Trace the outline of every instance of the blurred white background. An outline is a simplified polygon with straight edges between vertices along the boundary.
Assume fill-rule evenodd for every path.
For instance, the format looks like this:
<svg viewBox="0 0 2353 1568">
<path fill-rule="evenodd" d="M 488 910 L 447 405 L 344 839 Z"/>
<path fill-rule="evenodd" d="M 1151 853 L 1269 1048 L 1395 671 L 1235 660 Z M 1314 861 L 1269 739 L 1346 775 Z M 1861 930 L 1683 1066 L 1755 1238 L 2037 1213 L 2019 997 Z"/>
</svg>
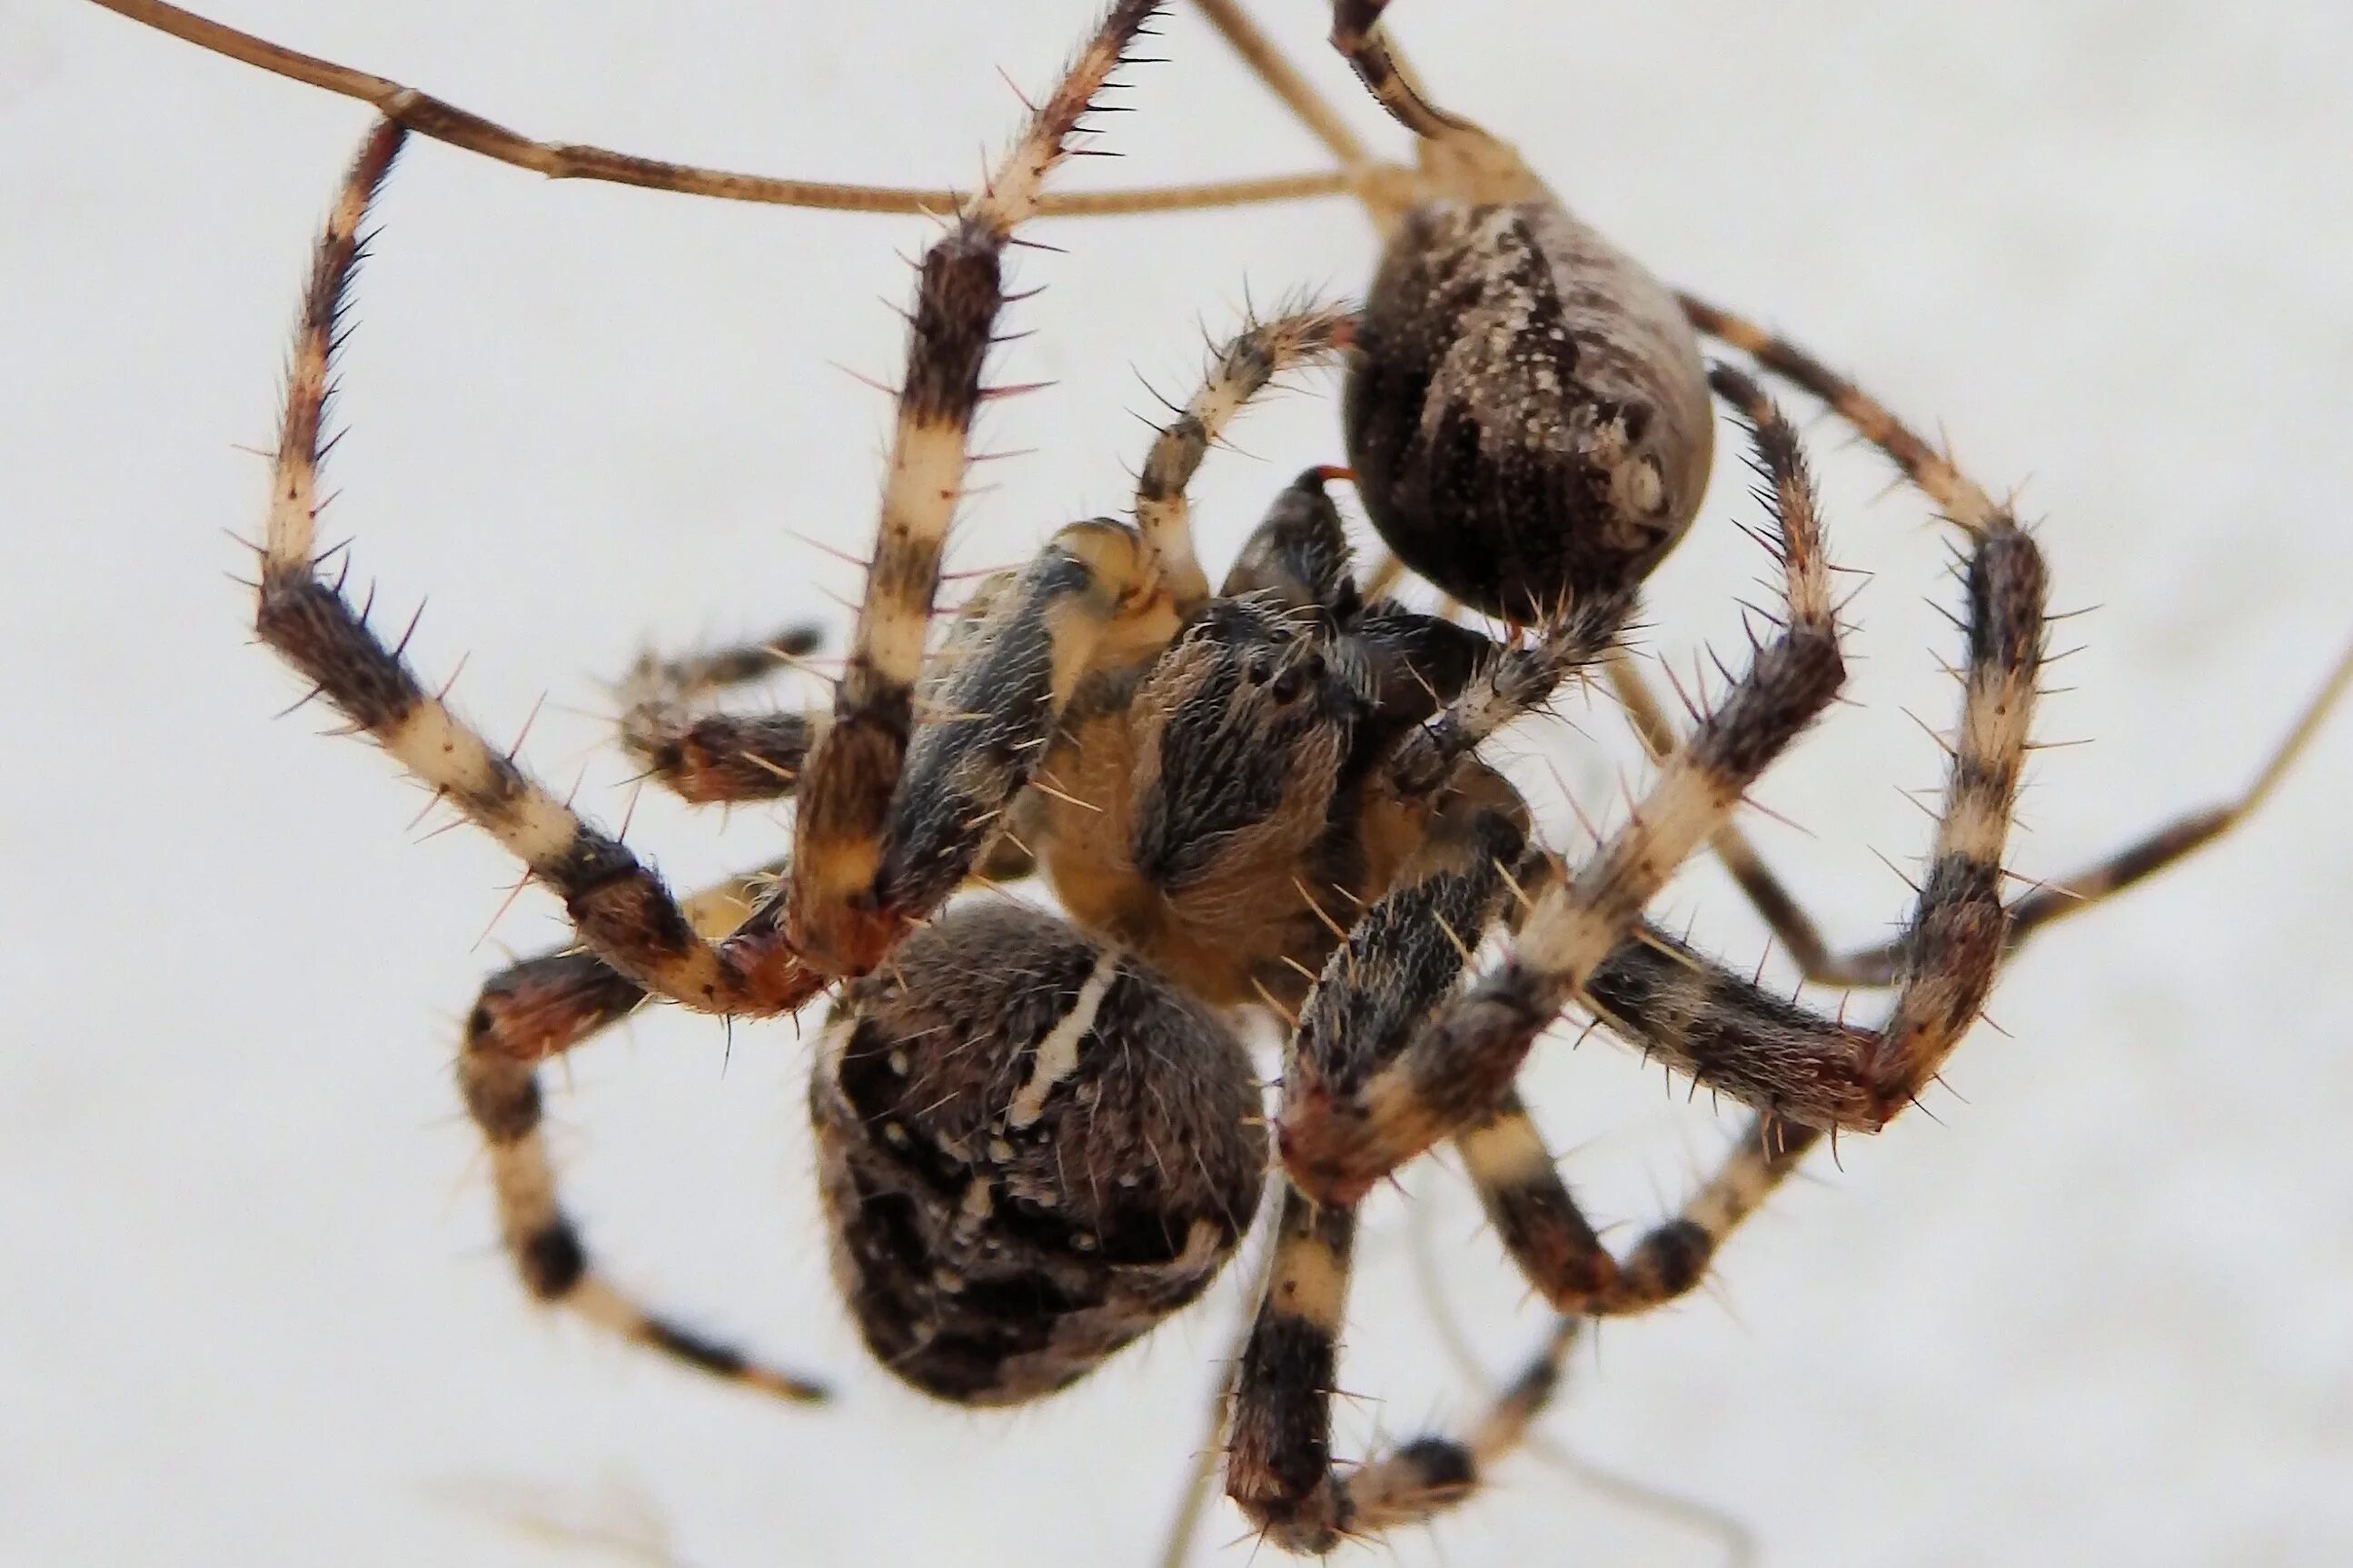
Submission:
<svg viewBox="0 0 2353 1568">
<path fill-rule="evenodd" d="M 0 471 L 7 892 L 0 910 L 0 1562 L 592 1563 L 617 1548 L 533 1537 L 530 1520 L 649 1540 L 697 1564 L 1150 1563 L 1235 1314 L 1237 1282 L 1072 1393 L 1033 1410 L 979 1417 L 924 1405 L 862 1360 L 824 1277 L 793 1030 L 651 1016 L 578 1058 L 556 1100 L 576 1207 L 615 1272 L 698 1321 L 839 1381 L 835 1409 L 777 1409 L 672 1371 L 528 1308 L 492 1247 L 486 1193 L 448 1077 L 454 1027 L 481 972 L 561 936 L 537 894 L 498 919 L 509 868 L 477 837 L 407 829 L 422 796 L 312 712 L 271 723 L 298 688 L 245 638 L 236 533 L 257 528 L 283 344 L 312 231 L 367 113 L 64 0 L 0 0 Z M 2353 626 L 2348 531 L 2353 9 L 2317 4 L 1616 5 L 1405 4 L 1398 29 L 1440 98 L 1516 139 L 1571 201 L 1672 279 L 1782 325 L 1955 445 L 1990 486 L 2026 485 L 2078 642 L 2042 733 L 2093 742 L 2038 760 L 2015 863 L 2051 874 L 2242 783 Z M 1771 1563 L 2346 1562 L 2353 1533 L 2353 967 L 2347 963 L 2353 722 L 2339 722 L 2268 812 L 2224 847 L 2033 946 L 1924 1114 L 1820 1161 L 1725 1257 L 1719 1290 L 1582 1350 L 1551 1437 L 1741 1521 Z M 413 651 L 498 736 L 550 694 L 527 756 L 608 822 L 627 806 L 597 683 L 645 647 L 765 631 L 857 584 L 795 532 L 861 547 L 890 409 L 835 365 L 890 379 L 918 221 L 735 206 L 536 178 L 420 142 L 393 178 L 358 300 L 331 517 L 391 620 L 431 595 Z M 1090 22 L 1094 0 L 843 6 L 211 0 L 216 16 L 548 135 L 776 174 L 923 184 L 968 179 L 1016 123 L 1015 82 L 1041 87 Z M 1356 213 L 1332 203 L 1041 228 L 1002 377 L 1056 384 L 991 413 L 987 443 L 1034 448 L 967 510 L 955 564 L 1009 562 L 1066 518 L 1121 509 L 1155 386 L 1178 395 L 1249 295 L 1359 286 L 1372 249 Z M 1895 789 L 1936 783 L 1938 754 L 1904 713 L 1948 714 L 1940 538 L 1873 458 L 1817 426 L 1837 552 L 1867 569 L 1855 699 L 1763 786 L 1755 832 L 1844 942 L 1883 933 L 1927 826 Z M 1725 1124 L 1617 1047 L 1562 1041 L 1535 1063 L 1532 1097 L 1597 1214 L 1646 1219 L 1721 1145 Z M 1084 182 L 1118 184 L 1312 167 L 1318 153 L 1181 5 Z M 1715 1564 L 1722 1543 L 1525 1458 L 1485 1499 L 1396 1546 L 1400 1562 Z M 1344 1450 L 1474 1406 L 1413 1282 L 1406 1201 L 1373 1201 L 1346 1363 Z M 1198 489 L 1207 557 L 1219 562 L 1290 473 L 1339 454 L 1326 384 L 1254 412 Z M 1539 1327 L 1455 1172 L 1434 1163 L 1408 1185 L 1488 1371 L 1511 1365 Z M 1760 565 L 1732 463 L 1703 522 L 1656 582 L 1656 646 L 1688 667 Z M 1631 755 L 1612 714 L 1580 703 L 1514 740 L 1566 842 L 1559 779 L 1600 809 Z M 694 816 L 647 795 L 630 836 L 686 883 L 770 852 L 776 821 Z M 1319 44 L 1320 5 L 1264 0 L 1270 22 L 1368 135 L 1402 146 Z M 1716 873 L 1694 869 L 1668 903 L 1742 963 L 1765 939 Z M 1197 1560 L 1250 1556 L 1221 1502 Z"/>
</svg>

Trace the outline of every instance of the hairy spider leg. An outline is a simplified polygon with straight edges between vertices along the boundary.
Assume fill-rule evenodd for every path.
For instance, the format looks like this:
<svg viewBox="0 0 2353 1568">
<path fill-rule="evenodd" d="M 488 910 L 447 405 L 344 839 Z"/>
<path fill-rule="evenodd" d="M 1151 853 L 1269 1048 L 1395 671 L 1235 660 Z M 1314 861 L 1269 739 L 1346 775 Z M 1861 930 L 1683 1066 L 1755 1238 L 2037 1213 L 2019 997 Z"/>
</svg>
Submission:
<svg viewBox="0 0 2353 1568">
<path fill-rule="evenodd" d="M 980 371 L 1001 297 L 1001 254 L 1102 85 L 1155 8 L 1148 0 L 1121 0 L 1002 163 L 989 189 L 973 200 L 924 259 L 874 565 L 832 722 L 806 764 L 787 911 L 770 906 L 722 944 L 699 937 L 659 878 L 617 840 L 588 824 L 457 717 L 315 570 L 316 473 L 332 354 L 365 213 L 405 135 L 398 123 L 380 124 L 353 166 L 318 247 L 296 341 L 265 543 L 256 625 L 262 637 L 364 731 L 502 844 L 562 898 L 585 942 L 640 985 L 700 1011 L 755 1016 L 796 1009 L 832 977 L 869 965 L 920 910 L 876 896 L 886 817 L 913 720 L 912 698 L 946 525 L 963 482 L 965 433 L 981 395 Z M 923 884 L 955 886 L 926 862 Z M 1020 785 L 1016 767 L 1003 780 L 1007 798 Z"/>
<path fill-rule="evenodd" d="M 1975 534 L 2009 515 L 1989 492 L 1877 401 L 1803 348 L 1755 322 L 1686 292 L 1677 297 L 1695 331 L 1746 353 L 1775 378 L 1819 398 L 1879 450 L 1954 524 Z M 2349 643 L 2244 794 L 2232 802 L 2189 813 L 2065 877 L 2040 885 L 2011 902 L 2011 950 L 2038 929 L 2124 890 L 2219 838 L 2247 818 L 2274 789 L 2353 683 L 2353 645 Z M 1414 182 L 1412 171 L 1376 164 L 1328 104 L 1231 0 L 1195 0 L 1236 52 L 1276 97 L 1355 174 L 1353 188 L 1379 228 L 1390 224 Z M 1851 953 L 1839 954 L 1736 823 L 1726 823 L 1709 845 L 1808 979 L 1845 987 L 1887 987 L 1898 980 L 1896 940 Z M 1334 43 L 1390 115 L 1424 140 L 1440 140 L 1469 131 L 1468 122 L 1430 105 L 1414 86 L 1378 24 L 1390 0 L 1335 0 Z M 1654 760 L 1663 759 L 1678 742 L 1655 695 L 1623 654 L 1609 673 L 1630 718 Z"/>
<path fill-rule="evenodd" d="M 1712 712 L 1690 747 L 1665 766 L 1630 817 L 1575 874 L 1535 897 L 1506 962 L 1458 993 L 1472 942 L 1497 913 L 1525 842 L 1521 826 L 1501 812 L 1472 810 L 1458 833 L 1431 835 L 1431 867 L 1369 909 L 1326 968 L 1288 1054 L 1278 1125 L 1282 1161 L 1298 1197 L 1238 1385 L 1226 1488 L 1247 1515 L 1288 1550 L 1325 1552 L 1360 1525 L 1349 1479 L 1330 1465 L 1329 1405 L 1345 1292 L 1354 1205 L 1374 1182 L 1440 1140 L 1469 1131 L 1504 1110 L 1526 1049 L 1635 929 L 1644 906 L 1759 774 L 1830 704 L 1844 678 L 1819 519 L 1795 436 L 1767 406 L 1755 436 L 1774 507 L 1789 619 Z M 1441 1445 L 1420 1451 L 1456 1468 L 1431 1471 L 1431 1487 L 1468 1482 L 1459 1451 Z M 1765 402 L 1746 378 L 1720 371 L 1718 386 L 1737 399 Z"/>
</svg>

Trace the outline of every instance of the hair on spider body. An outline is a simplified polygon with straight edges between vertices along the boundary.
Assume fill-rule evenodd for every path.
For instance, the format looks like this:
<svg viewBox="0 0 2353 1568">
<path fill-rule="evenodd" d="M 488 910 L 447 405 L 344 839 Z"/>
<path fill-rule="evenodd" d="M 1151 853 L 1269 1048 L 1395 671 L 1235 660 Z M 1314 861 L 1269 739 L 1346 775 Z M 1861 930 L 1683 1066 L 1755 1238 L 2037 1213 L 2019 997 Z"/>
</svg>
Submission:
<svg viewBox="0 0 2353 1568">
<path fill-rule="evenodd" d="M 1268 1153 L 1256 1083 L 1247 1054 L 1227 1025 L 1132 953 L 1022 905 L 988 901 L 961 906 L 900 945 L 888 967 L 850 985 L 821 1041 L 809 1097 L 837 1279 L 865 1342 L 886 1368 L 927 1394 L 970 1405 L 1017 1404 L 1068 1384 L 1198 1295 L 1229 1258 L 1254 1215 Z"/>
</svg>

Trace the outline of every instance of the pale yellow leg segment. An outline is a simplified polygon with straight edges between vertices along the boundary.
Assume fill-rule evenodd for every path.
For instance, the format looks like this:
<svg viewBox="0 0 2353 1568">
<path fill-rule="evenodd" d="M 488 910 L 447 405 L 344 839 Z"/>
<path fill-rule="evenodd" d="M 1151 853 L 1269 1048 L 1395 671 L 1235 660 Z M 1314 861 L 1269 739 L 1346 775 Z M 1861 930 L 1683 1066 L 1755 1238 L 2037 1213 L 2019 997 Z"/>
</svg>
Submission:
<svg viewBox="0 0 2353 1568">
<path fill-rule="evenodd" d="M 1192 542 L 1187 489 L 1208 449 L 1241 408 L 1285 370 L 1330 359 L 1348 345 L 1355 324 L 1352 312 L 1319 306 L 1248 326 L 1219 351 L 1203 384 L 1178 419 L 1163 428 L 1151 448 L 1139 478 L 1134 510 L 1139 531 L 1156 558 L 1158 571 L 1180 616 L 1206 602 L 1211 592 Z"/>
<path fill-rule="evenodd" d="M 869 971 L 923 911 L 887 907 L 877 890 L 891 802 L 905 763 L 944 542 L 965 479 L 970 425 L 984 393 L 980 377 L 1003 300 L 1002 255 L 1016 226 L 1036 214 L 1045 178 L 1062 159 L 1088 109 L 1156 5 L 1150 0 L 1118 0 L 1009 150 L 923 261 L 867 590 L 857 618 L 832 724 L 810 756 L 801 790 L 786 934 L 795 951 L 828 973 L 849 976 Z"/>
</svg>

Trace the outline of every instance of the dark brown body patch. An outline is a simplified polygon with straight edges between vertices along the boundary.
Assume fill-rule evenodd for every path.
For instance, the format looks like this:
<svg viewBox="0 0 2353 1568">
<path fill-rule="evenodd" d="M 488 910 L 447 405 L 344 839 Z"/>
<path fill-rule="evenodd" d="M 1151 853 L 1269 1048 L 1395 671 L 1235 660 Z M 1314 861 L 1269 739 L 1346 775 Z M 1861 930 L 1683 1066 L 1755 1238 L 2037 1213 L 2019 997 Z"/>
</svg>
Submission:
<svg viewBox="0 0 2353 1568">
<path fill-rule="evenodd" d="M 1689 526 L 1704 489 L 1714 438 L 1710 401 L 1694 341 L 1672 297 L 1627 257 L 1549 202 L 1503 205 L 1430 203 L 1407 214 L 1387 249 L 1359 323 L 1343 406 L 1348 451 L 1365 505 L 1386 542 L 1420 574 L 1477 609 L 1525 621 L 1643 576 Z"/>
<path fill-rule="evenodd" d="M 904 942 L 886 971 L 852 984 L 824 1044 L 810 1097 L 839 1280 L 867 1343 L 884 1366 L 927 1394 L 972 1405 L 1018 1403 L 1070 1384 L 1201 1292 L 1250 1222 L 1268 1154 L 1247 1054 L 1210 1012 L 1176 993 L 1154 972 L 1028 907 L 987 902 L 956 910 Z"/>
</svg>

